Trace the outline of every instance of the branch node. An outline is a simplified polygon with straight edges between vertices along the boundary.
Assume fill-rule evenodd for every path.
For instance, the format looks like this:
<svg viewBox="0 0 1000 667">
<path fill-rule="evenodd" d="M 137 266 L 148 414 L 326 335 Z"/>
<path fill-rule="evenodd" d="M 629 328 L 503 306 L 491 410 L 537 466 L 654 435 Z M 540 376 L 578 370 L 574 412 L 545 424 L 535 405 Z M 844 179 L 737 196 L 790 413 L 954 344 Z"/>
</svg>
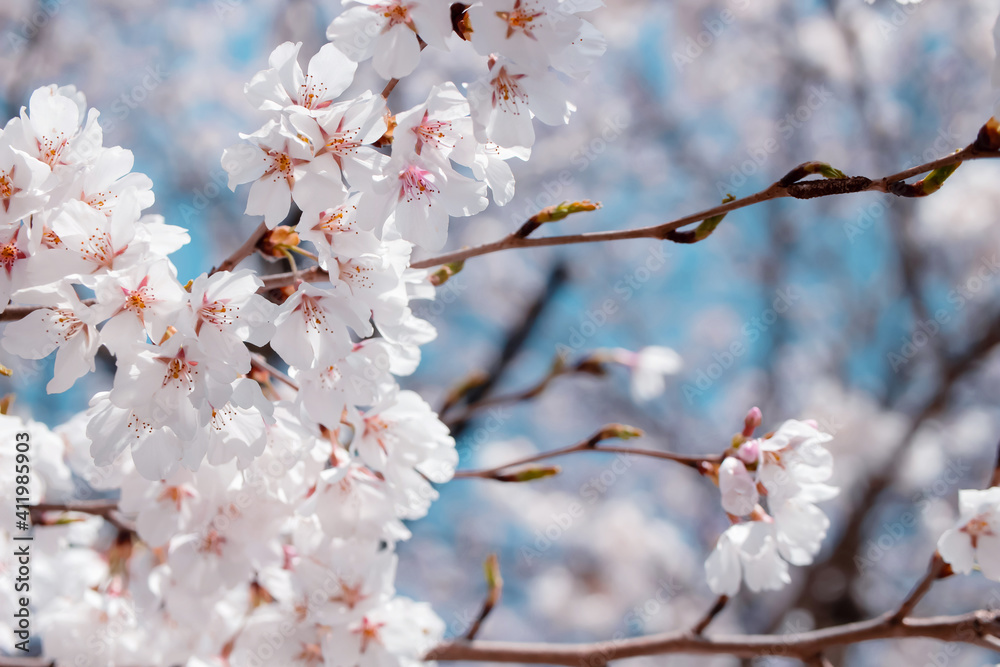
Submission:
<svg viewBox="0 0 1000 667">
<path fill-rule="evenodd" d="M 846 177 L 842 179 L 828 179 L 799 182 L 788 185 L 785 189 L 789 196 L 799 199 L 808 199 L 833 195 L 861 192 L 869 189 L 872 184 L 872 180 L 865 177 L 858 176 L 854 177 Z"/>
</svg>

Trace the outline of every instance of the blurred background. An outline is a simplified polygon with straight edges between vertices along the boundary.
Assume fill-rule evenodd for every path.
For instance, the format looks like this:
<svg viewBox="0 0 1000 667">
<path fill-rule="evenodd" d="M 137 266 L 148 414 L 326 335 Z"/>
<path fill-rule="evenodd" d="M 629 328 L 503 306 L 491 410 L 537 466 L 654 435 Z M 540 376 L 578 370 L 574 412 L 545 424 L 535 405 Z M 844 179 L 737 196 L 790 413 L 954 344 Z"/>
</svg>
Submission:
<svg viewBox="0 0 1000 667">
<path fill-rule="evenodd" d="M 685 362 L 662 396 L 641 405 L 630 399 L 628 370 L 558 378 L 536 401 L 475 414 L 455 428 L 463 468 L 484 467 L 577 442 L 610 421 L 633 424 L 648 434 L 635 445 L 690 454 L 722 453 L 750 406 L 761 406 L 767 431 L 789 418 L 814 418 L 831 434 L 840 497 L 823 505 L 833 523 L 816 565 L 793 569 L 793 584 L 779 593 L 741 594 L 712 625 L 713 632 L 793 632 L 863 619 L 895 607 L 923 572 L 939 535 L 956 517 L 957 489 L 983 486 L 992 468 L 1000 432 L 1000 163 L 965 163 L 937 194 L 921 201 L 871 193 L 809 201 L 781 200 L 734 212 L 706 242 L 690 246 L 635 241 L 512 251 L 476 258 L 416 311 L 440 331 L 408 385 L 439 407 L 449 389 L 477 370 L 490 376 L 487 396 L 530 387 L 545 375 L 558 349 L 673 347 Z M 825 160 L 850 175 L 885 176 L 968 145 L 992 112 L 993 25 L 1000 7 L 995 0 L 898 4 L 891 0 L 613 0 L 588 17 L 608 38 L 608 51 L 573 95 L 579 110 L 566 127 L 541 127 L 530 163 L 512 161 L 518 191 L 510 205 L 452 222 L 450 249 L 506 235 L 542 207 L 565 200 L 596 199 L 604 208 L 545 226 L 536 235 L 646 226 L 710 207 L 727 195 L 751 195 L 805 160 Z M 580 641 L 632 636 L 690 626 L 713 603 L 702 562 L 727 524 L 714 486 L 690 470 L 661 461 L 590 454 L 563 458 L 561 475 L 526 485 L 459 479 L 444 487 L 428 518 L 412 525 L 414 539 L 400 546 L 399 591 L 432 603 L 454 636 L 463 634 L 479 610 L 485 589 L 481 563 L 497 551 L 506 583 L 503 600 L 478 636 L 491 639 Z M 0 5 L 0 110 L 13 117 L 39 84 L 75 84 L 101 112 L 106 144 L 128 147 L 155 185 L 157 212 L 189 230 L 193 242 L 173 257 L 183 282 L 221 262 L 259 222 L 242 214 L 248 190 L 228 191 L 219 161 L 223 149 L 263 122 L 242 96 L 242 87 L 283 40 L 302 41 L 305 59 L 325 42 L 325 28 L 341 7 L 334 1 L 4 0 Z M 977 648 L 912 640 L 873 642 L 828 655 L 835 664 L 980 665 L 998 660 Z M 42 364 L 3 381 L 21 412 L 55 425 L 85 407 L 89 396 L 111 384 L 108 367 L 59 397 L 43 393 L 50 368 Z M 420 103 L 435 82 L 473 80 L 460 42 L 450 54 L 425 51 L 419 68 L 389 98 L 394 112 Z M 917 609 L 918 614 L 957 613 L 1000 603 L 1000 589 L 976 575 L 939 582 Z M 633 660 L 631 664 L 738 665 L 739 659 L 672 656 Z M 366 62 L 349 94 L 382 85 Z M 742 664 L 798 664 L 775 655 Z"/>
</svg>

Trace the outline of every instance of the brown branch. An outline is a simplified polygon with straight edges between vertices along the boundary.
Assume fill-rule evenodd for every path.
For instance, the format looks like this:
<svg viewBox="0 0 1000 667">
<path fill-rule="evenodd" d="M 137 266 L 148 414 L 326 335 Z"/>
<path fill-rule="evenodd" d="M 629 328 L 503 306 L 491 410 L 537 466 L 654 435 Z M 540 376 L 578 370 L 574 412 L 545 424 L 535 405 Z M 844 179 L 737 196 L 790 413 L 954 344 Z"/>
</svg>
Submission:
<svg viewBox="0 0 1000 667">
<path fill-rule="evenodd" d="M 47 659 L 34 657 L 26 657 L 0 656 L 0 667 L 55 667 L 55 662 Z"/>
<path fill-rule="evenodd" d="M 979 610 L 968 614 L 917 619 L 909 618 L 894 624 L 891 614 L 885 614 L 874 619 L 806 632 L 774 635 L 728 635 L 709 637 L 695 635 L 687 631 L 674 631 L 649 636 L 612 641 L 575 644 L 524 643 L 487 641 L 454 641 L 445 643 L 432 650 L 424 659 L 430 660 L 467 661 L 561 665 L 583 667 L 631 657 L 672 654 L 713 655 L 724 654 L 748 658 L 764 655 L 776 655 L 811 660 L 828 648 L 882 639 L 918 637 L 971 644 L 996 650 L 996 636 L 1000 629 L 1000 611 Z"/>
<path fill-rule="evenodd" d="M 255 353 L 251 355 L 251 364 L 252 368 L 256 368 L 279 380 L 294 390 L 298 391 L 299 387 L 297 383 L 286 374 L 277 369 L 266 360 L 263 355 Z"/>
<path fill-rule="evenodd" d="M 941 378 L 935 390 L 915 413 L 907 430 L 897 442 L 885 459 L 885 463 L 868 478 L 868 482 L 853 506 L 846 525 L 834 543 L 831 553 L 827 560 L 815 563 L 808 569 L 797 598 L 788 608 L 805 608 L 817 618 L 828 623 L 837 619 L 832 614 L 843 612 L 842 605 L 848 605 L 850 614 L 860 613 L 849 594 L 845 593 L 834 601 L 817 604 L 812 592 L 818 581 L 836 571 L 850 581 L 858 570 L 855 557 L 861 550 L 868 510 L 875 506 L 879 496 L 893 485 L 898 469 L 896 464 L 911 445 L 924 423 L 938 414 L 946 407 L 959 382 L 982 362 L 1000 342 L 1000 315 L 989 324 L 979 339 L 962 352 L 942 360 Z"/>
<path fill-rule="evenodd" d="M 482 624 L 492 611 L 502 596 L 503 582 L 497 555 L 493 552 L 484 563 L 484 572 L 487 584 L 487 594 L 479 614 L 463 638 L 470 641 L 475 638 L 481 628 Z"/>
<path fill-rule="evenodd" d="M 263 221 L 236 251 L 235 251 L 216 268 L 209 273 L 210 276 L 219 271 L 230 271 L 245 259 L 254 253 L 259 242 L 268 233 L 268 228 Z"/>
<path fill-rule="evenodd" d="M 677 462 L 702 472 L 705 465 L 720 462 L 722 457 L 718 455 L 697 456 L 699 457 L 681 455 L 663 451 L 614 446 L 602 446 L 600 442 L 607 439 L 632 436 L 623 436 L 623 429 L 632 429 L 618 424 L 612 424 L 606 426 L 589 438 L 570 446 L 522 458 L 493 468 L 480 470 L 460 470 L 455 473 L 454 478 L 469 478 L 498 479 L 503 472 L 511 468 L 578 452 L 589 451 L 645 456 Z M 633 428 L 633 433 L 638 434 Z"/>
<path fill-rule="evenodd" d="M 515 232 L 497 241 L 456 251 L 413 263 L 412 268 L 428 268 L 508 249 L 551 246 L 646 238 L 665 240 L 671 231 L 719 215 L 774 199 L 789 197 L 804 199 L 850 193 L 871 191 L 889 193 L 894 185 L 911 177 L 968 160 L 1000 157 L 999 152 L 973 144 L 948 156 L 878 179 L 859 177 L 802 181 L 784 185 L 780 181 L 757 193 L 661 224 L 635 229 L 595 232 L 540 238 L 523 238 Z M 795 174 L 799 167 L 788 173 Z"/>
<path fill-rule="evenodd" d="M 80 501 L 65 503 L 42 503 L 30 506 L 33 522 L 39 523 L 43 512 L 79 512 L 101 517 L 119 529 L 128 532 L 135 532 L 136 528 L 134 523 L 128 519 L 118 510 L 118 500 L 95 500 L 91 501 Z"/>
<path fill-rule="evenodd" d="M 913 610 L 930 589 L 934 582 L 940 578 L 945 569 L 946 565 L 939 553 L 935 552 L 931 560 L 925 575 L 910 593 L 890 619 L 894 623 L 901 623 L 905 618 L 911 614 Z"/>
<path fill-rule="evenodd" d="M 392 92 L 400 81 L 397 77 L 389 80 L 385 86 L 380 94 L 385 100 Z"/>
<path fill-rule="evenodd" d="M 566 265 L 558 261 L 549 271 L 544 285 L 537 293 L 516 323 L 506 332 L 503 343 L 498 355 L 492 360 L 483 380 L 465 392 L 461 398 L 467 405 L 478 402 L 490 394 L 496 385 L 501 382 L 510 365 L 527 343 L 541 318 L 569 277 Z M 453 437 L 459 442 L 470 422 L 461 420 L 453 420 L 448 424 Z"/>
<path fill-rule="evenodd" d="M 566 375 L 581 373 L 592 375 L 603 375 L 604 371 L 600 364 L 589 359 L 589 357 L 572 366 L 566 367 L 557 362 L 541 380 L 528 388 L 512 393 L 486 397 L 466 404 L 464 409 L 456 416 L 450 417 L 444 422 L 450 426 L 469 421 L 475 413 L 490 407 L 514 404 L 534 399 L 543 393 L 556 378 Z M 443 418 L 446 413 L 454 407 L 456 403 L 445 403 L 438 416 Z"/>
<path fill-rule="evenodd" d="M 48 308 L 48 306 L 8 306 L 0 315 L 0 321 L 14 321 L 19 320 L 34 311 L 39 309 Z M 85 299 L 80 302 L 85 306 L 90 306 L 96 304 L 96 299 Z"/>
<path fill-rule="evenodd" d="M 324 282 L 329 280 L 329 275 L 327 271 L 318 266 L 313 266 L 297 272 L 278 273 L 265 276 L 262 277 L 263 285 L 258 292 L 260 293 L 286 286 L 295 284 L 299 280 L 306 282 Z"/>
<path fill-rule="evenodd" d="M 996 486 L 1000 486 L 1000 445 L 998 445 L 997 457 L 987 488 Z"/>
<path fill-rule="evenodd" d="M 695 625 L 691 630 L 692 635 L 701 636 L 705 630 L 718 614 L 722 612 L 730 598 L 725 595 L 721 595 L 713 605 L 699 621 Z"/>
</svg>

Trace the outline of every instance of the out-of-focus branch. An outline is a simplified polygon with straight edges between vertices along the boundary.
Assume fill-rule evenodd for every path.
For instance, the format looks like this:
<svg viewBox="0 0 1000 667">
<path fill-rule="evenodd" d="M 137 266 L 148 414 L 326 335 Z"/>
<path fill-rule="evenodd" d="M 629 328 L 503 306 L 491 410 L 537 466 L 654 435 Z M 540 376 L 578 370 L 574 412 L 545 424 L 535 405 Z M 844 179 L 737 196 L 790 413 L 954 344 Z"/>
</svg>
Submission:
<svg viewBox="0 0 1000 667">
<path fill-rule="evenodd" d="M 899 470 L 898 462 L 926 421 L 940 412 L 946 405 L 956 384 L 995 348 L 1000 344 L 1000 316 L 997 316 L 979 339 L 963 352 L 943 361 L 942 375 L 936 389 L 914 416 L 910 426 L 887 458 L 885 464 L 870 477 L 868 485 L 853 506 L 846 526 L 833 546 L 832 555 L 825 561 L 816 563 L 809 569 L 797 599 L 789 608 L 806 608 L 820 616 L 828 615 L 833 612 L 834 604 L 828 602 L 816 606 L 813 591 L 820 579 L 829 576 L 831 570 L 837 570 L 849 580 L 857 568 L 854 559 L 862 543 L 865 522 L 869 509 L 875 505 L 879 496 L 892 485 Z M 854 604 L 846 592 L 840 604 Z"/>
<path fill-rule="evenodd" d="M 509 405 L 531 400 L 542 394 L 557 377 L 580 373 L 595 375 L 603 374 L 603 370 L 600 364 L 588 358 L 582 360 L 570 366 L 565 366 L 558 357 L 556 362 L 542 379 L 528 388 L 508 394 L 489 396 L 467 404 L 460 414 L 444 421 L 449 425 L 463 423 L 474 417 L 475 413 L 487 408 L 499 405 Z M 448 402 L 442 408 L 439 416 L 443 417 L 456 403 Z"/>
<path fill-rule="evenodd" d="M 544 287 L 537 295 L 526 310 L 518 323 L 508 331 L 502 349 L 485 374 L 485 379 L 469 389 L 462 397 L 466 405 L 475 403 L 486 398 L 503 376 L 508 367 L 527 342 L 541 316 L 568 278 L 568 272 L 565 264 L 557 263 L 550 271 Z M 455 419 L 448 424 L 453 435 L 457 441 L 468 425 L 468 420 Z"/>
<path fill-rule="evenodd" d="M 251 355 L 251 363 L 252 367 L 260 370 L 277 379 L 296 391 L 299 389 L 298 384 L 286 374 L 277 369 L 266 360 L 263 355 L 255 353 Z"/>
<path fill-rule="evenodd" d="M 78 512 L 102 517 L 110 523 L 121 530 L 129 532 L 135 532 L 135 526 L 132 521 L 124 517 L 118 509 L 118 502 L 114 500 L 96 500 L 92 501 L 80 501 L 65 503 L 42 503 L 30 506 L 33 522 L 38 523 L 44 512 Z"/>
<path fill-rule="evenodd" d="M 911 614 L 913 610 L 930 589 L 934 582 L 947 572 L 947 566 L 939 553 L 935 552 L 931 560 L 926 573 L 892 616 L 892 622 L 899 623 Z"/>
<path fill-rule="evenodd" d="M 695 635 L 700 637 L 717 615 L 723 611 L 730 598 L 726 595 L 722 595 L 717 599 L 713 605 L 699 621 L 693 626 L 691 632 Z"/>
<path fill-rule="evenodd" d="M 478 633 L 484 621 L 499 602 L 502 594 L 503 586 L 503 581 L 500 570 L 498 556 L 494 553 L 489 556 L 484 563 L 484 573 L 487 585 L 487 595 L 479 614 L 464 636 L 466 640 L 473 640 Z"/>
<path fill-rule="evenodd" d="M 1000 444 L 998 444 L 997 450 L 996 462 L 988 483 L 987 488 L 996 486 L 1000 486 Z"/>
<path fill-rule="evenodd" d="M 263 221 L 238 249 L 235 251 L 216 268 L 211 271 L 209 275 L 213 274 L 220 271 L 231 271 L 246 258 L 254 253 L 258 244 L 268 232 L 268 227 Z"/>
</svg>

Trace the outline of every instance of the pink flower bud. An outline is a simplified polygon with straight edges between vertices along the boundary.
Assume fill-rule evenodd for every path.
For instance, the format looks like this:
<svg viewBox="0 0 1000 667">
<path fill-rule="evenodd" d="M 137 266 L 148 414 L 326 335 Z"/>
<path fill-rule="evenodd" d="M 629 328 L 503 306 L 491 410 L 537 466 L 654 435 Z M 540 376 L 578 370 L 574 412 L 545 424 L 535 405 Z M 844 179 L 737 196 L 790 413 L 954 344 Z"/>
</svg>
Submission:
<svg viewBox="0 0 1000 667">
<path fill-rule="evenodd" d="M 749 410 L 745 418 L 744 427 L 742 434 L 743 436 L 748 438 L 752 436 L 756 428 L 760 426 L 762 422 L 762 411 L 756 406 Z"/>
<path fill-rule="evenodd" d="M 742 461 L 747 464 L 757 463 L 760 455 L 760 443 L 759 439 L 752 439 L 742 444 L 736 451 L 736 456 Z"/>
</svg>

